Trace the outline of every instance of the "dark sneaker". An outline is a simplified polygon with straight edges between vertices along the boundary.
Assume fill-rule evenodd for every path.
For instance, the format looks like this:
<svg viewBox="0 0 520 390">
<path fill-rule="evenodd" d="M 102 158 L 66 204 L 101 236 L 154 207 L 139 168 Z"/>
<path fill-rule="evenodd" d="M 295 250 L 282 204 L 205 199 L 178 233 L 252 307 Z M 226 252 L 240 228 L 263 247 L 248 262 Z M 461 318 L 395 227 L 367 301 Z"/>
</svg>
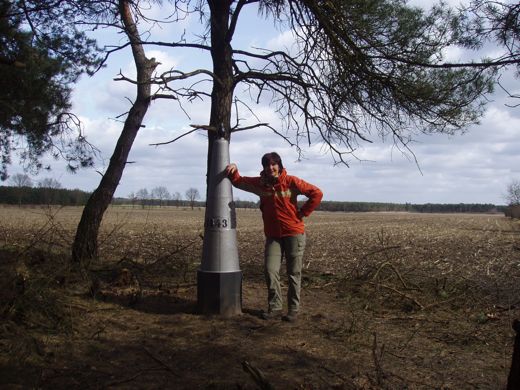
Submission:
<svg viewBox="0 0 520 390">
<path fill-rule="evenodd" d="M 296 311 L 290 311 L 287 315 L 282 317 L 282 320 L 293 323 L 297 321 L 298 316 L 298 312 Z"/>
<path fill-rule="evenodd" d="M 271 310 L 273 311 L 264 312 L 261 314 L 261 318 L 265 320 L 270 320 L 280 318 L 282 314 L 282 310 Z"/>
</svg>

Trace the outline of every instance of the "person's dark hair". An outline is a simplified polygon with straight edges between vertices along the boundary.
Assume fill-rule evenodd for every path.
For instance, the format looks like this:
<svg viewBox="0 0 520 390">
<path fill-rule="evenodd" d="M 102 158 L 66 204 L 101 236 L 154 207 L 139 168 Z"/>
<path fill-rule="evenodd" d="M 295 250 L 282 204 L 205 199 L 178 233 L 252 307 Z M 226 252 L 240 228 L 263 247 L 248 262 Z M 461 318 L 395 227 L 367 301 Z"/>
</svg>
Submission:
<svg viewBox="0 0 520 390">
<path fill-rule="evenodd" d="M 276 152 L 270 152 L 272 153 L 267 153 L 263 156 L 261 161 L 262 165 L 264 168 L 270 164 L 270 163 L 274 163 L 278 164 L 280 170 L 284 169 L 281 158 Z"/>
</svg>

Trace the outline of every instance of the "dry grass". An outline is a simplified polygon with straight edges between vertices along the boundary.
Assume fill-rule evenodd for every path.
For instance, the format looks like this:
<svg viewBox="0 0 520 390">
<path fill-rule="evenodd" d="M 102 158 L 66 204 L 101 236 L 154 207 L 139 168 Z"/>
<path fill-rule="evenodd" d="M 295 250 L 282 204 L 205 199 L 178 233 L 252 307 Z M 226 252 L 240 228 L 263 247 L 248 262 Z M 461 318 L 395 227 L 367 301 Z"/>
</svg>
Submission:
<svg viewBox="0 0 520 390">
<path fill-rule="evenodd" d="M 0 385 L 49 388 L 92 387 L 157 388 L 255 388 L 253 377 L 263 378 L 276 388 L 419 389 L 497 389 L 505 386 L 513 344 L 512 319 L 520 317 L 520 224 L 499 215 L 456 215 L 389 213 L 315 213 L 308 221 L 308 241 L 304 264 L 303 316 L 296 325 L 264 322 L 257 315 L 265 306 L 262 266 L 263 236 L 259 211 L 240 210 L 238 216 L 239 253 L 244 274 L 243 315 L 232 319 L 208 318 L 195 314 L 196 271 L 201 259 L 204 210 L 111 208 L 105 217 L 101 237 L 100 260 L 93 266 L 93 273 L 100 282 L 92 299 L 90 276 L 78 274 L 68 263 L 68 251 L 81 210 L 74 208 L 49 209 L 0 207 L 0 250 L 3 302 L 0 335 Z"/>
</svg>

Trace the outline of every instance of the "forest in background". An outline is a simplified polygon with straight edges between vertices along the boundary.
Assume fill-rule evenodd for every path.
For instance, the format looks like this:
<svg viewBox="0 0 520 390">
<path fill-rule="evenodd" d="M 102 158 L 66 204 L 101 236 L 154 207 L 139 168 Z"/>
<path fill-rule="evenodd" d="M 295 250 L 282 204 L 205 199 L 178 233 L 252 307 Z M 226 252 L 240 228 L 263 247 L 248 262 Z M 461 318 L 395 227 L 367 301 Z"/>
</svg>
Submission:
<svg viewBox="0 0 520 390">
<path fill-rule="evenodd" d="M 392 211 L 430 213 L 499 213 L 505 211 L 506 206 L 502 205 L 471 203 L 443 204 L 426 203 L 426 204 L 370 202 L 336 201 L 323 201 L 318 208 L 322 211 L 343 212 L 381 212 Z M 84 206 L 91 193 L 77 189 L 29 187 L 0 186 L 0 204 L 21 205 L 41 205 Z M 187 199 L 144 199 L 119 197 L 113 199 L 112 205 L 126 205 L 134 207 L 161 207 L 165 206 L 188 207 L 192 202 Z M 235 199 L 235 207 L 253 209 L 258 208 L 258 202 Z M 194 201 L 194 207 L 205 207 L 205 201 Z"/>
</svg>

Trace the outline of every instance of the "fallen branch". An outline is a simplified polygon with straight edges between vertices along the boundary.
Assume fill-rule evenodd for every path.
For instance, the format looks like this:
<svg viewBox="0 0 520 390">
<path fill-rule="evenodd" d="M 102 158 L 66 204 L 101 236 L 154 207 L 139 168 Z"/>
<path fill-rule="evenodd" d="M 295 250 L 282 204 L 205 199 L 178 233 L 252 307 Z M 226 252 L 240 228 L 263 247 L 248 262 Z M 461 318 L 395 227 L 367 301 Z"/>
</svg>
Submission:
<svg viewBox="0 0 520 390">
<path fill-rule="evenodd" d="M 102 327 L 95 332 L 90 336 L 90 339 L 98 338 L 100 334 L 104 332 L 107 326 L 104 326 Z"/>
<path fill-rule="evenodd" d="M 176 376 L 179 376 L 177 372 L 166 363 L 161 360 L 151 353 L 148 349 L 143 346 L 143 350 L 154 360 L 160 364 L 169 371 Z"/>
<path fill-rule="evenodd" d="M 352 384 L 352 381 L 351 381 L 343 375 L 342 374 L 323 365 L 317 366 L 341 379 L 344 383 L 347 383 Z"/>
<path fill-rule="evenodd" d="M 425 306 L 422 310 L 430 309 L 434 307 L 439 306 L 443 304 L 448 303 L 457 299 L 466 294 L 464 293 L 463 293 L 456 296 L 446 300 L 438 302 L 433 303 Z"/>
<path fill-rule="evenodd" d="M 266 378 L 262 371 L 247 361 L 243 361 L 242 364 L 243 370 L 249 374 L 252 378 L 254 382 L 258 385 L 260 389 L 265 390 L 274 390 L 274 388 Z"/>
<path fill-rule="evenodd" d="M 183 246 L 181 247 L 176 248 L 166 254 L 159 257 L 153 262 L 148 263 L 148 265 L 153 265 L 170 257 L 174 255 L 182 252 L 190 247 L 196 243 L 200 237 L 199 235 L 197 238 L 193 239 Z"/>
<path fill-rule="evenodd" d="M 394 292 L 403 297 L 406 298 L 414 303 L 422 310 L 426 307 L 419 302 L 413 297 L 398 290 L 390 286 L 384 285 L 386 284 L 382 284 L 371 282 L 370 283 L 370 284 L 380 286 Z"/>
<path fill-rule="evenodd" d="M 373 331 L 373 336 L 372 355 L 375 367 L 377 384 L 381 386 L 383 384 L 383 380 L 385 376 L 382 366 L 382 360 L 384 352 L 384 343 L 378 352 L 377 337 L 377 333 Z"/>
<path fill-rule="evenodd" d="M 379 274 L 382 269 L 387 266 L 391 268 L 397 276 L 405 289 L 409 289 L 409 288 L 405 282 L 401 275 L 398 271 L 394 265 L 389 262 L 385 262 L 380 266 L 374 275 L 372 279 L 374 281 Z"/>
<path fill-rule="evenodd" d="M 115 380 L 104 384 L 102 388 L 108 388 L 114 386 L 121 385 L 121 384 L 130 382 L 134 380 L 140 376 L 146 373 L 153 371 L 163 370 L 163 368 L 159 367 L 152 367 L 154 368 L 144 369 L 139 371 L 135 374 L 129 377 L 118 380 Z"/>
</svg>

